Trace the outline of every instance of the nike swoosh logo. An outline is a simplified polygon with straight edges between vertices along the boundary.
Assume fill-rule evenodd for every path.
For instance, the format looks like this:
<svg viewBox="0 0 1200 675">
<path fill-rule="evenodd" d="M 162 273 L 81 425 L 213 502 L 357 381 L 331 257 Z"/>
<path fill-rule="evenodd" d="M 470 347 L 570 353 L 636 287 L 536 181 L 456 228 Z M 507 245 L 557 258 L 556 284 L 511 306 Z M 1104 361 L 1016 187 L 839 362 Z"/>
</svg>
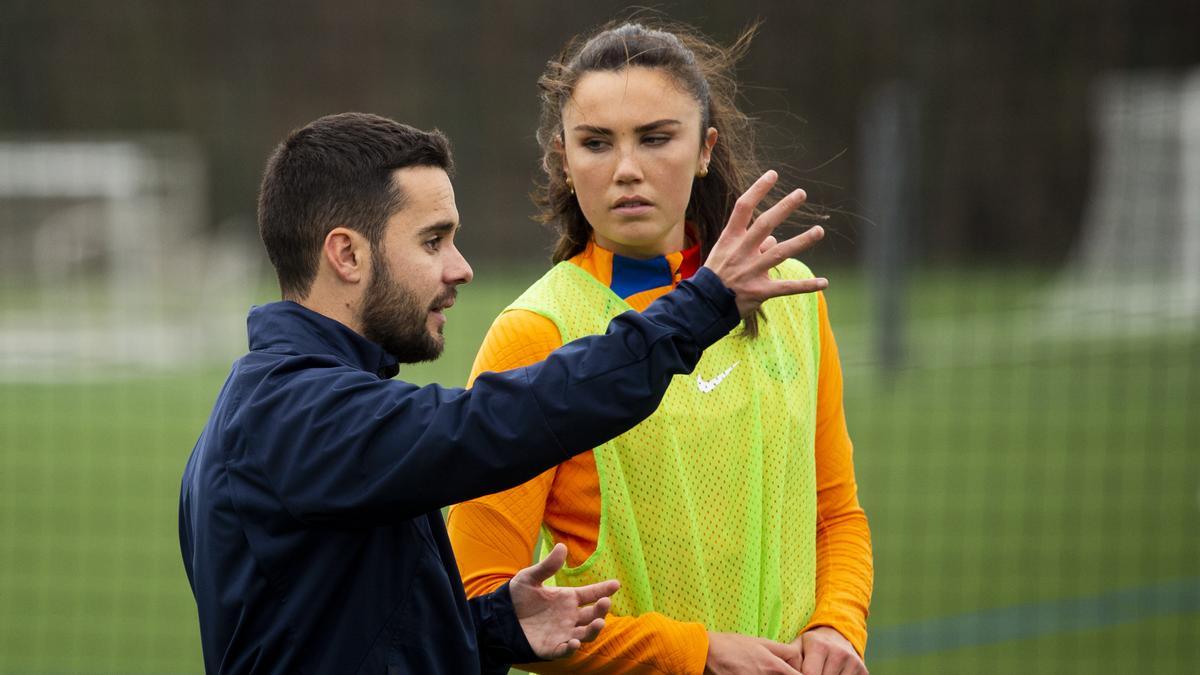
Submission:
<svg viewBox="0 0 1200 675">
<path fill-rule="evenodd" d="M 715 389 L 731 372 L 737 366 L 739 362 L 735 362 L 731 366 L 711 380 L 705 380 L 698 373 L 696 377 L 697 385 L 701 393 L 708 393 Z"/>
</svg>

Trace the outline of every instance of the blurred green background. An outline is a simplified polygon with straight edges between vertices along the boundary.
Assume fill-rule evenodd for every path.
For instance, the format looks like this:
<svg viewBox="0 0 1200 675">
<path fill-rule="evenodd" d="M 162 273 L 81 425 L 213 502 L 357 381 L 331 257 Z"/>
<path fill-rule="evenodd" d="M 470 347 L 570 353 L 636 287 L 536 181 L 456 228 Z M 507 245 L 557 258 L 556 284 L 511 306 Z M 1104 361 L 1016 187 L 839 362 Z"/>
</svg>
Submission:
<svg viewBox="0 0 1200 675">
<path fill-rule="evenodd" d="M 1200 665 L 1200 111 L 1200 10 L 1194 2 L 815 2 L 669 3 L 658 10 L 726 41 L 756 16 L 764 21 L 739 75 L 773 163 L 831 212 L 831 236 L 807 262 L 831 280 L 829 311 L 841 351 L 861 500 L 871 520 L 877 570 L 867 660 L 872 673 L 1194 673 Z M 0 673 L 179 673 L 201 671 L 195 610 L 178 552 L 176 511 L 180 473 L 231 361 L 244 349 L 244 310 L 277 297 L 254 228 L 254 195 L 264 158 L 289 129 L 326 113 L 359 108 L 448 133 L 455 145 L 464 250 L 477 271 L 449 316 L 445 357 L 401 372 L 409 381 L 461 384 L 493 316 L 545 269 L 550 236 L 531 222 L 527 194 L 537 174 L 535 77 L 567 37 L 628 11 L 616 3 L 214 2 L 4 2 L 0 17 Z"/>
</svg>

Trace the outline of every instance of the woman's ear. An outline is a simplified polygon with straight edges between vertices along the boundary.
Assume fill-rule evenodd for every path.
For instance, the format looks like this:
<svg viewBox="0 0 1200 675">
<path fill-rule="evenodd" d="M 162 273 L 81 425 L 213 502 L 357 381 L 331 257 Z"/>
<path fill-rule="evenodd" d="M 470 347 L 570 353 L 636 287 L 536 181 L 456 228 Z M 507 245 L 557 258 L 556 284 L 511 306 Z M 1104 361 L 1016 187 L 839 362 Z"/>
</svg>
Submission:
<svg viewBox="0 0 1200 675">
<path fill-rule="evenodd" d="M 705 134 L 705 137 L 702 146 L 700 159 L 702 167 L 706 169 L 711 161 L 711 157 L 712 151 L 717 142 L 719 134 L 715 127 L 710 127 Z"/>
<path fill-rule="evenodd" d="M 553 142 L 553 148 L 558 154 L 561 159 L 562 169 L 569 178 L 569 167 L 567 157 L 565 151 L 565 146 L 562 137 L 561 136 L 556 136 Z"/>
</svg>

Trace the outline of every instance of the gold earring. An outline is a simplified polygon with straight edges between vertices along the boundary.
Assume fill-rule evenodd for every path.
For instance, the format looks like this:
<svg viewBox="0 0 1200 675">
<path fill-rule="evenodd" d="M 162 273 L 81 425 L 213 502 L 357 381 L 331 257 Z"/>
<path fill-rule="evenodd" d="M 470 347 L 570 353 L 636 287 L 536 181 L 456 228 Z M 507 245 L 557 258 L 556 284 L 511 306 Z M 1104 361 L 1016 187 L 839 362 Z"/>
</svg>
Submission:
<svg viewBox="0 0 1200 675">
<path fill-rule="evenodd" d="M 707 165 L 702 165 L 698 170 L 696 174 L 697 177 L 702 178 L 707 177 L 709 170 Z"/>
<path fill-rule="evenodd" d="M 565 180 L 566 185 L 573 196 L 575 194 L 575 190 L 572 179 L 569 175 L 566 175 Z"/>
</svg>

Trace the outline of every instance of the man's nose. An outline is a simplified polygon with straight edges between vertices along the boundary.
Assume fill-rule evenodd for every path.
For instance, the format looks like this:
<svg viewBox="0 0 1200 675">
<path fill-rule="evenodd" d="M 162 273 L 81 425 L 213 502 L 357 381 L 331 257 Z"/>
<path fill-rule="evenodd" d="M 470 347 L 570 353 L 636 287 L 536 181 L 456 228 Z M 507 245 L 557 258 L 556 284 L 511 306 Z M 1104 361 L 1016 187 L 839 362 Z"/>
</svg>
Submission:
<svg viewBox="0 0 1200 675">
<path fill-rule="evenodd" d="M 453 246 L 453 255 L 445 270 L 446 282 L 452 285 L 458 285 L 470 282 L 473 278 L 473 269 L 459 250 Z"/>
</svg>

